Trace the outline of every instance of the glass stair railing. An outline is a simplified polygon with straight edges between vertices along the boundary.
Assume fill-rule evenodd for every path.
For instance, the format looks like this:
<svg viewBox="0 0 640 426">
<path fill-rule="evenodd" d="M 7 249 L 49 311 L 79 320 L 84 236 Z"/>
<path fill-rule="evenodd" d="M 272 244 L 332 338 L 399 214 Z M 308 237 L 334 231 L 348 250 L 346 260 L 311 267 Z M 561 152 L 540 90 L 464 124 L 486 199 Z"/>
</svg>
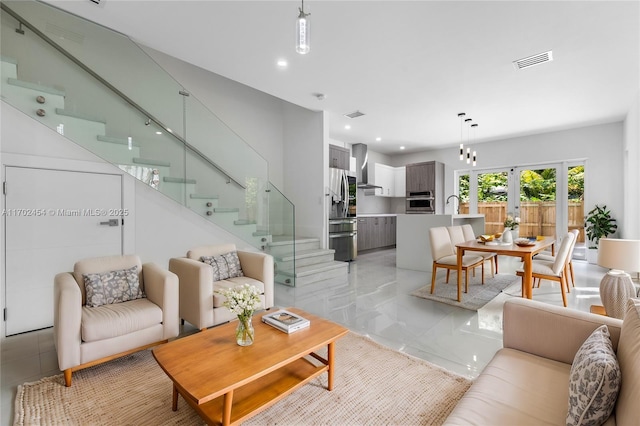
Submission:
<svg viewBox="0 0 640 426">
<path fill-rule="evenodd" d="M 123 35 L 40 2 L 20 1 L 1 1 L 1 93 L 2 100 L 118 167 L 257 248 L 268 252 L 271 241 L 290 241 L 291 254 L 295 253 L 295 212 L 293 204 L 268 180 L 268 162 L 175 80 L 130 39 Z M 287 284 L 295 285 L 295 279 Z"/>
</svg>

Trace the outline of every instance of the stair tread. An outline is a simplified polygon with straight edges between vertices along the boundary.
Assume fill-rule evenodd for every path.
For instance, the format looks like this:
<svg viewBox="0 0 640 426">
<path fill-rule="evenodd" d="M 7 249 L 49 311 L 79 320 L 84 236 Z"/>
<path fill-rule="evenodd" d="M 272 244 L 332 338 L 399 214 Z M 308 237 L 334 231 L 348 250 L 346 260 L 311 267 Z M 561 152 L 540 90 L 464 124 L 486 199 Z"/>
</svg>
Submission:
<svg viewBox="0 0 640 426">
<path fill-rule="evenodd" d="M 195 194 L 190 194 L 190 198 L 193 199 L 219 199 L 219 196 L 217 195 L 202 194 L 198 194 L 194 193 Z"/>
<path fill-rule="evenodd" d="M 97 135 L 97 140 L 103 142 L 117 144 L 124 145 L 128 145 L 128 140 L 123 138 L 112 137 L 101 135 Z M 137 141 L 133 140 L 132 145 L 135 147 L 140 147 L 140 145 Z"/>
<path fill-rule="evenodd" d="M 287 271 L 278 271 L 278 274 L 285 276 L 298 277 L 302 277 L 336 269 L 344 268 L 347 269 L 349 264 L 345 262 L 335 261 L 330 261 L 317 264 L 310 265 L 297 267 L 295 274 L 291 272 Z"/>
<path fill-rule="evenodd" d="M 256 225 L 256 221 L 242 220 L 236 220 L 235 222 L 234 220 L 234 225 L 244 226 L 245 225 Z"/>
<path fill-rule="evenodd" d="M 34 83 L 13 78 L 8 78 L 7 83 L 11 85 L 25 88 L 33 90 L 38 90 L 50 94 L 54 95 L 65 96 L 65 92 L 54 88 Z"/>
<path fill-rule="evenodd" d="M 132 160 L 134 163 L 139 164 L 151 165 L 163 167 L 171 167 L 171 163 L 163 160 L 149 159 L 148 158 L 134 157 Z"/>
<path fill-rule="evenodd" d="M 319 238 L 304 238 L 300 239 L 296 239 L 295 242 L 297 246 L 297 244 L 308 243 L 319 242 Z M 294 241 L 288 240 L 286 241 L 281 241 L 273 242 L 269 243 L 270 248 L 271 247 L 288 245 L 292 245 Z"/>
<path fill-rule="evenodd" d="M 336 250 L 332 249 L 312 249 L 308 250 L 296 251 L 296 253 L 291 255 L 279 256 L 273 256 L 278 260 L 283 262 L 288 261 L 313 257 L 317 256 L 321 256 L 329 254 L 334 254 Z"/>
<path fill-rule="evenodd" d="M 194 179 L 189 179 L 173 177 L 163 177 L 163 181 L 165 182 L 172 183 L 179 183 L 196 184 L 196 180 Z"/>
<path fill-rule="evenodd" d="M 61 108 L 56 108 L 55 110 L 56 114 L 76 118 L 83 120 L 96 122 L 99 123 L 106 124 L 106 120 L 92 116 L 87 114 L 75 112 L 76 111 L 71 111 Z"/>
<path fill-rule="evenodd" d="M 0 61 L 8 63 L 15 65 L 19 64 L 18 63 L 17 59 L 4 55 L 0 55 Z"/>
</svg>

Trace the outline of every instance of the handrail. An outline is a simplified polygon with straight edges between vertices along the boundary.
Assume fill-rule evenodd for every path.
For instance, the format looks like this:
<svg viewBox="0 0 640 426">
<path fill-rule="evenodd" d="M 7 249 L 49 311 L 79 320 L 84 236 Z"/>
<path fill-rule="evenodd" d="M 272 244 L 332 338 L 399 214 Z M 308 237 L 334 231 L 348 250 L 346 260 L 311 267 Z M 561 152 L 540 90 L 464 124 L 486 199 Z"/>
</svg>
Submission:
<svg viewBox="0 0 640 426">
<path fill-rule="evenodd" d="M 21 16 L 7 6 L 4 2 L 0 2 L 0 8 L 18 21 L 19 23 L 27 28 L 93 77 L 103 84 L 121 98 L 156 124 L 162 128 L 169 134 L 179 141 L 189 150 L 197 155 L 203 160 L 227 177 L 229 181 L 234 183 L 246 191 L 246 187 L 234 178 L 220 166 L 180 136 L 172 132 L 169 127 L 164 124 L 156 117 L 145 109 L 103 78 L 98 74 L 66 50 L 52 40 L 45 34 L 31 24 Z M 189 97 L 189 93 L 184 89 L 178 94 Z"/>
</svg>

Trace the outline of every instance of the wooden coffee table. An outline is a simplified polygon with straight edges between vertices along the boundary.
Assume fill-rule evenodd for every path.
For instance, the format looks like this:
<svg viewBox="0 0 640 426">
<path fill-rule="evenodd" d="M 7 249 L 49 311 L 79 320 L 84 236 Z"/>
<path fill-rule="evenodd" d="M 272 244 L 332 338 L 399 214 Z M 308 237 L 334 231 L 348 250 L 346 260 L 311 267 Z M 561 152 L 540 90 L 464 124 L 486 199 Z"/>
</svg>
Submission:
<svg viewBox="0 0 640 426">
<path fill-rule="evenodd" d="M 288 334 L 261 322 L 261 315 L 254 315 L 255 341 L 252 346 L 242 347 L 237 344 L 235 338 L 236 321 L 219 326 L 164 344 L 153 349 L 153 355 L 160 366 L 173 382 L 173 397 L 172 410 L 177 411 L 178 393 L 193 407 L 208 424 L 230 425 L 240 423 L 265 409 L 324 372 L 328 374 L 328 391 L 333 389 L 335 341 L 348 333 L 347 329 L 337 324 L 294 308 L 287 309 L 310 320 L 310 327 Z M 327 345 L 327 357 L 318 356 L 315 351 Z M 314 363 L 310 357 L 320 361 Z"/>
</svg>

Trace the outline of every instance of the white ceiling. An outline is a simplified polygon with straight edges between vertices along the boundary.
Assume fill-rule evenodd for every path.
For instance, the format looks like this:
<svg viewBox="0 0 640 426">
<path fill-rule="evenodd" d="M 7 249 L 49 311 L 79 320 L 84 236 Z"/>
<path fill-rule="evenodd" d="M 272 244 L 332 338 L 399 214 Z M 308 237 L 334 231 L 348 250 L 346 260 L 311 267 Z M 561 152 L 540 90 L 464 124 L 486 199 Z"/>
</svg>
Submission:
<svg viewBox="0 0 640 426">
<path fill-rule="evenodd" d="M 375 151 L 394 154 L 404 145 L 407 153 L 460 143 L 460 124 L 457 114 L 463 111 L 479 125 L 475 142 L 485 141 L 599 123 L 618 121 L 625 117 L 640 89 L 640 3 L 636 1 L 467 1 L 350 1 L 306 0 L 305 11 L 311 13 L 311 53 L 303 56 L 294 51 L 295 20 L 300 2 L 293 1 L 159 1 L 104 0 L 100 7 L 87 0 L 47 2 L 119 31 L 148 46 L 303 107 L 328 112 L 330 119 L 330 137 L 341 141 L 366 143 Z M 554 61 L 517 72 L 511 61 L 553 49 Z M 342 116 L 358 109 L 367 115 L 353 120 Z M 290 65 L 284 70 L 275 66 L 278 59 L 286 59 Z M 317 100 L 315 93 L 325 94 L 325 100 Z"/>
</svg>

